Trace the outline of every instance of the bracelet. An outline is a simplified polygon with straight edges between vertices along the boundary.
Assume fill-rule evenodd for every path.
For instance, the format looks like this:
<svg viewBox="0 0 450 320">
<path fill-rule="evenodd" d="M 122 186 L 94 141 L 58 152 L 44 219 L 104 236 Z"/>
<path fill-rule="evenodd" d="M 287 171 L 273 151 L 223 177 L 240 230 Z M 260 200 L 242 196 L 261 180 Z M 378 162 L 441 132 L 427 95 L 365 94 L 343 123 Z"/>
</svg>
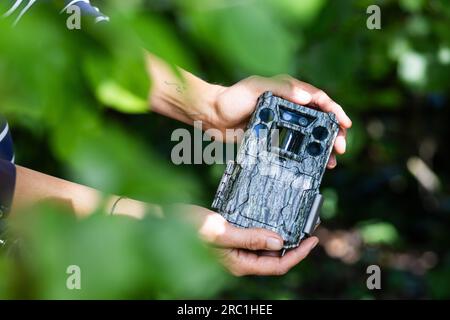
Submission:
<svg viewBox="0 0 450 320">
<path fill-rule="evenodd" d="M 117 198 L 112 207 L 110 213 L 110 215 L 114 215 L 114 212 L 119 202 L 124 199 L 128 199 L 126 197 L 122 196 L 121 196 Z"/>
</svg>

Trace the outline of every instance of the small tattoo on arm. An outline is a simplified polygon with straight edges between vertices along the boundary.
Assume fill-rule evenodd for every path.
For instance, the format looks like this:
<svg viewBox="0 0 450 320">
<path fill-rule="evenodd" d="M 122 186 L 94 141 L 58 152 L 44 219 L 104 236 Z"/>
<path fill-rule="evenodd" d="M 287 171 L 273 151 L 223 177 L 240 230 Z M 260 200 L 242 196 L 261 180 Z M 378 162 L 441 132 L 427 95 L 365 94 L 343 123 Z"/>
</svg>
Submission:
<svg viewBox="0 0 450 320">
<path fill-rule="evenodd" d="M 175 86 L 176 91 L 179 93 L 184 93 L 186 90 L 186 86 L 184 85 L 180 85 L 182 84 L 166 81 L 164 81 L 166 85 L 171 86 Z"/>
</svg>

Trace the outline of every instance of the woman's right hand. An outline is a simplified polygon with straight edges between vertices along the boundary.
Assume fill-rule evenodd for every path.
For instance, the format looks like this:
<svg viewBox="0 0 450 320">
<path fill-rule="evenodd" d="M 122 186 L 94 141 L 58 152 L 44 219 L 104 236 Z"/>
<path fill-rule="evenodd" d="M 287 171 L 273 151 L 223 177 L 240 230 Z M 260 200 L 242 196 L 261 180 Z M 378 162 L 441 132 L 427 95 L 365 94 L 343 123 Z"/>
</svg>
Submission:
<svg viewBox="0 0 450 320">
<path fill-rule="evenodd" d="M 269 253 L 275 251 L 280 251 L 283 247 L 283 239 L 276 233 L 266 229 L 255 228 L 251 229 L 238 228 L 227 222 L 221 215 L 217 213 L 202 207 L 191 205 L 180 205 L 183 212 L 188 211 L 189 218 L 193 218 L 198 228 L 200 236 L 207 242 L 216 247 L 221 261 L 224 265 L 232 274 L 237 276 L 252 275 L 282 275 L 286 273 L 293 267 L 302 261 L 318 243 L 319 239 L 316 237 L 311 237 L 301 242 L 300 246 L 287 252 L 283 257 L 258 254 L 258 251 L 265 250 Z"/>
</svg>

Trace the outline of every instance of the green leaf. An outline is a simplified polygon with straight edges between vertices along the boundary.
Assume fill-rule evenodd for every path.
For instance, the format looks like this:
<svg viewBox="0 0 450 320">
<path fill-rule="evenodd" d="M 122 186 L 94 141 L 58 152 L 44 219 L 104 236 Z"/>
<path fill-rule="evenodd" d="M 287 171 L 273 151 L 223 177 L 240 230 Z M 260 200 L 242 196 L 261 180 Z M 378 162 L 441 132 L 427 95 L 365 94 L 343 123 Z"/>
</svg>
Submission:
<svg viewBox="0 0 450 320">
<path fill-rule="evenodd" d="M 368 244 L 393 244 L 399 240 L 399 235 L 397 229 L 391 223 L 385 222 L 367 222 L 360 226 L 359 229 L 364 241 Z"/>
<path fill-rule="evenodd" d="M 183 3 L 182 7 L 185 13 L 186 24 L 190 27 L 190 31 L 201 46 L 208 46 L 212 54 L 219 56 L 233 70 L 266 75 L 272 75 L 280 73 L 289 73 L 293 67 L 295 52 L 301 40 L 298 34 L 295 36 L 287 29 L 282 20 L 276 19 L 270 11 L 270 7 L 252 2 L 239 2 L 239 4 L 221 6 L 208 1 L 196 1 L 194 5 Z"/>
<path fill-rule="evenodd" d="M 117 110 L 118 111 L 126 113 L 144 113 L 148 111 L 148 105 L 147 101 L 135 95 L 121 86 L 112 79 L 100 82 L 96 88 L 96 94 L 100 102 Z"/>
<path fill-rule="evenodd" d="M 304 0 L 300 1 L 296 0 L 267 0 L 271 5 L 280 11 L 280 15 L 284 17 L 289 18 L 294 22 L 301 25 L 309 25 L 315 20 L 322 9 L 326 4 L 328 0 Z"/>
</svg>

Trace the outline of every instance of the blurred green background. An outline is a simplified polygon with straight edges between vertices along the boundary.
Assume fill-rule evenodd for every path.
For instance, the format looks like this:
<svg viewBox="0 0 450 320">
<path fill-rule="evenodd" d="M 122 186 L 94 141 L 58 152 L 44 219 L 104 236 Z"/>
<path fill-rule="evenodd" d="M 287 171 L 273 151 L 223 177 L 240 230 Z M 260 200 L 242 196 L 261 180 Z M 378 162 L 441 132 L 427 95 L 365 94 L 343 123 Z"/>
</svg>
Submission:
<svg viewBox="0 0 450 320">
<path fill-rule="evenodd" d="M 11 19 L 0 19 L 0 112 L 8 118 L 13 132 L 19 164 L 110 192 L 156 203 L 188 202 L 210 207 L 224 165 L 173 165 L 170 161 L 170 152 L 175 143 L 169 140 L 173 129 L 186 126 L 155 114 L 146 113 L 147 90 L 151 83 L 145 73 L 141 47 L 145 48 L 211 82 L 229 85 L 252 74 L 270 76 L 287 73 L 321 88 L 342 105 L 354 122 L 348 136 L 348 153 L 338 158 L 338 167 L 325 175 L 322 189 L 325 198 L 319 235 L 322 244 L 306 260 L 283 277 L 250 277 L 234 279 L 226 274 L 190 228 L 175 218 L 160 220 L 148 218 L 141 222 L 98 214 L 80 222 L 61 212 L 65 209 L 44 206 L 14 222 L 12 229 L 22 236 L 20 254 L 0 255 L 0 298 L 266 298 L 283 299 L 350 298 L 355 299 L 450 298 L 450 189 L 449 143 L 450 7 L 447 0 L 355 1 L 305 0 L 135 0 L 131 1 L 91 1 L 112 18 L 109 24 L 91 24 L 83 18 L 81 31 L 70 31 L 65 28 L 67 16 L 59 13 L 63 1 L 39 1 L 15 28 Z M 65 286 L 66 266 L 80 264 L 84 281 L 82 290 L 68 291 Z M 369 291 L 366 286 L 366 267 L 372 264 L 380 265 L 382 272 L 382 290 Z M 368 30 L 366 8 L 373 3 L 381 7 L 381 30 Z M 11 2 L 1 1 L 0 8 L 4 13 Z"/>
</svg>

